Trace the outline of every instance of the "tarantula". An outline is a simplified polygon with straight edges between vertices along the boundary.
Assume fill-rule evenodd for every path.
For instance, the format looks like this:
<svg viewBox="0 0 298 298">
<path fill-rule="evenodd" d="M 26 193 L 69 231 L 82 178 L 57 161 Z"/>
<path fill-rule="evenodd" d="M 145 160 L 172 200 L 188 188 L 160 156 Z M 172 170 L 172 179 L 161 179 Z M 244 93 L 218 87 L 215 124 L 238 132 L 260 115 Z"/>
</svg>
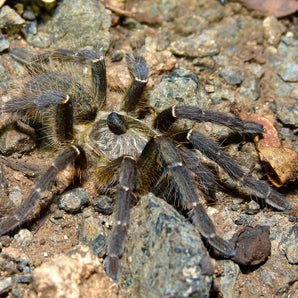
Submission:
<svg viewBox="0 0 298 298">
<path fill-rule="evenodd" d="M 107 247 L 106 273 L 117 282 L 120 274 L 120 260 L 123 254 L 125 236 L 129 219 L 129 209 L 133 198 L 150 191 L 161 197 L 177 197 L 182 207 L 190 212 L 190 218 L 201 234 L 213 248 L 229 258 L 235 255 L 235 247 L 217 235 L 214 225 L 205 211 L 201 201 L 205 195 L 209 195 L 215 187 L 215 178 L 212 172 L 201 163 L 195 151 L 198 150 L 225 170 L 232 179 L 239 181 L 252 195 L 261 199 L 269 205 L 280 211 L 291 209 L 290 204 L 282 195 L 245 173 L 232 159 L 224 153 L 216 142 L 193 129 L 182 131 L 172 130 L 173 123 L 178 119 L 186 119 L 198 122 L 211 122 L 227 126 L 233 131 L 245 134 L 258 134 L 264 132 L 263 126 L 253 122 L 248 122 L 227 114 L 213 111 L 203 110 L 195 106 L 176 105 L 161 112 L 154 119 L 150 126 L 138 116 L 139 103 L 148 79 L 149 70 L 144 58 L 132 55 L 127 56 L 128 65 L 132 78 L 130 86 L 125 94 L 120 112 L 108 111 L 106 107 L 106 97 L 107 89 L 105 59 L 96 52 L 91 50 L 74 51 L 59 49 L 31 56 L 30 67 L 30 77 L 25 83 L 20 93 L 2 106 L 2 112 L 14 114 L 21 119 L 32 119 L 36 122 L 41 122 L 51 146 L 56 150 L 58 155 L 52 164 L 38 180 L 28 196 L 14 214 L 0 222 L 0 235 L 8 233 L 21 225 L 34 210 L 35 205 L 53 185 L 57 174 L 71 164 L 75 167 L 77 175 L 84 177 L 84 173 L 92 173 L 100 192 L 111 191 L 116 197 L 116 213 L 114 225 Z M 45 65 L 50 61 L 65 61 L 91 66 L 92 85 L 88 87 L 69 74 L 47 69 Z M 13 55 L 19 60 L 25 60 L 22 51 L 14 51 Z"/>
</svg>

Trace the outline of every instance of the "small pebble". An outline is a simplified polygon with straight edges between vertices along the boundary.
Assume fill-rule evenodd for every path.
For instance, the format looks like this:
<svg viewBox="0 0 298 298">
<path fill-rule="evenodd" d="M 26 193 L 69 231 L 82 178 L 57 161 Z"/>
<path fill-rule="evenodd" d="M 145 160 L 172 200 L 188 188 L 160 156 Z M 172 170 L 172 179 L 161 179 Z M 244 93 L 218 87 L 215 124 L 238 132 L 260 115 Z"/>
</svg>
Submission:
<svg viewBox="0 0 298 298">
<path fill-rule="evenodd" d="M 257 227 L 246 226 L 241 230 L 236 233 L 231 240 L 231 244 L 232 243 L 236 249 L 236 255 L 231 259 L 238 264 L 244 266 L 255 266 L 260 264 L 264 262 L 268 257 L 271 253 L 271 244 L 269 236 L 270 234 L 270 230 L 269 226 L 255 226 Z"/>
<path fill-rule="evenodd" d="M 282 34 L 285 30 L 285 28 L 282 24 L 282 23 L 278 21 L 276 17 L 272 16 L 268 16 L 270 17 L 265 18 L 263 22 L 264 32 L 265 37 L 267 40 L 269 44 L 274 45 L 276 46 L 279 42 Z"/>
<path fill-rule="evenodd" d="M 114 200 L 111 198 L 105 195 L 98 196 L 100 197 L 95 198 L 92 204 L 95 210 L 96 211 L 106 215 L 108 215 L 112 213 L 114 208 Z"/>
<path fill-rule="evenodd" d="M 290 125 L 296 127 L 298 127 L 298 107 L 293 105 L 286 104 L 282 106 L 280 110 L 277 111 L 277 115 L 279 120 L 284 124 L 286 125 Z"/>
<path fill-rule="evenodd" d="M 218 74 L 230 85 L 237 85 L 241 84 L 242 80 L 241 75 L 241 71 L 237 68 L 229 67 L 227 67 Z"/>
<path fill-rule="evenodd" d="M 29 230 L 25 229 L 21 229 L 14 237 L 14 238 L 18 244 L 23 246 L 25 247 L 30 246 L 33 241 L 33 235 Z"/>
<path fill-rule="evenodd" d="M 286 256 L 288 260 L 289 263 L 292 264 L 296 264 L 297 266 L 298 262 L 298 244 L 296 244 L 298 243 L 287 246 L 286 250 L 285 253 L 286 251 Z"/>
<path fill-rule="evenodd" d="M 9 40 L 2 36 L 0 36 L 0 52 L 2 52 L 8 49 L 9 49 L 10 44 L 9 41 Z"/>
<path fill-rule="evenodd" d="M 81 212 L 81 211 L 85 206 L 89 204 L 89 194 L 82 188 L 77 188 L 75 189 L 70 191 L 60 196 L 59 204 L 59 208 L 69 213 L 76 213 Z"/>
</svg>

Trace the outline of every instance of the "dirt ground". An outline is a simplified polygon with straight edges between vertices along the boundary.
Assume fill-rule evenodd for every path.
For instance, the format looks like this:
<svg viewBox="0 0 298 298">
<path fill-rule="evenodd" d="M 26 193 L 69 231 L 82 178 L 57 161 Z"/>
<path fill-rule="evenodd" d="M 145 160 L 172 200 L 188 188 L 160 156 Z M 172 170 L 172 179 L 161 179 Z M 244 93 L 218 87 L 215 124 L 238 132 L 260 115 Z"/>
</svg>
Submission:
<svg viewBox="0 0 298 298">
<path fill-rule="evenodd" d="M 128 279 L 116 284 L 105 274 L 103 263 L 104 255 L 99 258 L 94 255 L 87 241 L 82 240 L 82 230 L 86 228 L 86 219 L 96 220 L 102 224 L 104 233 L 111 231 L 111 220 L 109 215 L 104 215 L 95 211 L 92 202 L 97 196 L 94 184 L 91 180 L 83 181 L 81 186 L 89 193 L 89 204 L 81 212 L 69 213 L 59 208 L 57 194 L 73 188 L 68 186 L 73 169 L 70 167 L 58 177 L 53 190 L 47 195 L 47 199 L 41 205 L 36 207 L 38 214 L 30 215 L 28 222 L 21 225 L 21 229 L 0 238 L 0 278 L 0 297 L 137 297 L 136 292 L 131 290 Z M 175 68 L 183 68 L 199 73 L 200 79 L 211 88 L 213 76 L 218 78 L 219 60 L 226 58 L 224 53 L 218 61 L 211 56 L 202 57 L 198 64 L 204 65 L 201 72 L 193 57 L 189 57 L 185 53 L 177 54 L 174 49 L 174 37 L 169 36 L 167 40 L 159 40 L 172 33 L 184 37 L 192 34 L 193 26 L 181 20 L 179 29 L 168 11 L 165 16 L 153 13 L 149 14 L 150 1 L 144 1 L 140 7 L 138 1 L 117 1 L 104 1 L 112 19 L 110 31 L 112 38 L 111 47 L 107 55 L 111 57 L 111 51 L 120 51 L 127 52 L 145 44 L 147 48 L 143 53 L 150 68 L 150 77 L 147 89 L 148 94 L 160 83 L 162 76 Z M 26 134 L 18 133 L 10 126 L 11 133 L 6 140 L 12 148 L 13 152 L 1 157 L 0 182 L 2 186 L 0 216 L 11 214 L 26 196 L 27 197 L 38 178 L 51 164 L 56 155 L 42 144 Z M 262 289 L 257 272 L 253 277 L 232 266 L 230 272 L 226 272 L 227 265 L 217 260 L 212 261 L 215 270 L 210 297 L 251 297 L 248 289 L 258 289 L 263 297 L 295 297 L 298 279 L 297 264 L 288 265 L 285 257 L 279 264 L 291 267 L 289 275 L 281 284 L 281 289 L 271 285 Z M 236 44 L 238 59 L 244 63 L 253 60 L 263 68 L 264 73 L 261 78 L 261 95 L 256 101 L 245 97 L 240 103 L 233 100 L 224 100 L 217 106 L 221 111 L 230 112 L 232 106 L 244 106 L 260 115 L 266 114 L 275 119 L 278 133 L 284 127 L 289 128 L 294 138 L 281 138 L 282 146 L 290 148 L 297 146 L 297 127 L 288 126 L 276 121 L 274 96 L 272 75 L 272 67 L 263 62 L 265 49 L 278 46 L 268 44 L 268 40 L 257 41 L 252 47 L 247 46 L 241 51 L 240 45 L 246 43 L 242 39 Z M 220 190 L 217 195 L 218 203 L 209 205 L 208 213 L 212 218 L 218 230 L 226 232 L 225 239 L 230 239 L 238 227 L 234 222 L 235 217 L 239 219 L 245 210 L 249 209 L 253 216 L 259 212 L 268 217 L 270 224 L 279 225 L 274 221 L 270 222 L 272 209 L 257 209 L 255 214 L 248 202 L 239 205 L 239 198 Z M 11 49 L 29 47 L 34 50 L 39 49 L 26 41 L 22 32 L 3 34 L 10 42 L 9 50 L 1 54 L 1 65 L 6 71 L 7 83 L 19 79 L 26 71 L 23 66 L 17 65 L 8 54 Z M 126 89 L 130 84 L 129 74 L 123 61 L 114 63 L 110 62 L 107 67 L 109 82 L 109 107 L 119 104 L 119 93 L 117 89 Z M 259 21 L 265 19 L 255 11 L 249 10 L 237 3 L 227 3 L 225 8 L 217 1 L 210 1 L 216 11 L 218 7 L 223 15 L 218 20 L 213 16 L 204 16 L 214 19 L 214 23 L 204 25 L 198 32 L 234 17 L 244 24 L 245 20 L 253 18 Z M 283 224 L 296 228 L 298 202 L 295 182 L 290 182 L 281 189 L 292 205 L 292 210 L 284 213 L 277 213 L 276 218 Z M 297 35 L 297 14 L 276 21 L 284 27 L 283 34 L 290 31 Z M 258 177 L 264 176 L 264 170 L 260 164 L 257 152 L 252 144 L 250 164 L 254 164 Z M 231 282 L 233 290 L 226 290 L 222 277 L 234 273 L 238 279 Z M 297 98 L 290 96 L 281 98 L 276 110 L 284 104 L 297 105 Z M 46 284 L 52 284 L 51 275 L 56 275 L 65 280 L 71 275 L 69 283 L 57 282 L 53 289 Z M 225 89 L 239 97 L 239 84 L 235 85 L 223 83 Z M 195 1 L 182 1 L 180 5 L 189 11 L 196 5 Z M 226 218 L 224 216 L 232 207 L 238 205 L 237 210 Z M 2 101 L 9 96 L 1 83 Z M 208 7 L 208 1 L 200 1 L 201 7 Z M 239 154 L 240 162 L 245 163 L 246 156 Z M 140 29 L 136 30 L 134 20 L 140 24 Z M 187 297 L 174 294 L 163 297 Z M 273 255 L 279 251 L 273 244 Z M 43 267 L 44 263 L 51 264 L 52 267 Z M 297 254 L 297 239 L 294 244 Z M 88 235 L 94 233 L 90 227 Z M 44 31 L 44 23 L 39 30 Z M 224 39 L 219 47 L 224 47 Z M 50 280 L 40 280 L 44 276 Z M 236 145 L 230 151 L 235 152 Z M 280 282 L 279 277 L 273 281 Z M 172 48 L 163 44 L 171 44 Z M 225 67 L 226 60 L 221 64 Z M 146 44 L 143 39 L 146 34 Z M 259 220 L 256 215 L 253 220 Z M 151 44 L 151 39 L 156 42 Z M 7 127 L 2 132 L 7 132 Z M 249 288 L 245 281 L 250 284 Z"/>
</svg>

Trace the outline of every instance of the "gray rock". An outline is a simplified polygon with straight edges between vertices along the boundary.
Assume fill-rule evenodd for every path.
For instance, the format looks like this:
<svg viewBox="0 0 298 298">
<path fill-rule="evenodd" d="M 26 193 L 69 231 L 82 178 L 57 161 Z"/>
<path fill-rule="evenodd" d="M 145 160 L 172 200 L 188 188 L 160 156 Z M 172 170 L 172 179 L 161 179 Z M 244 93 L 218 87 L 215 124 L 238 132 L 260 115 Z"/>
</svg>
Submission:
<svg viewBox="0 0 298 298">
<path fill-rule="evenodd" d="M 277 113 L 278 118 L 283 124 L 292 126 L 297 127 L 298 127 L 298 107 L 292 105 L 286 104 L 282 106 L 282 107 Z"/>
<path fill-rule="evenodd" d="M 205 6 L 200 7 L 200 15 L 201 15 L 210 23 L 216 23 L 220 21 L 223 18 L 224 14 L 223 8 L 219 3 L 209 2 L 208 5 L 203 5 Z"/>
<path fill-rule="evenodd" d="M 240 91 L 240 95 L 247 98 L 254 100 L 257 100 L 260 96 L 260 88 L 261 84 L 258 78 L 257 78 L 253 76 L 249 77 L 245 77 L 241 85 Z"/>
<path fill-rule="evenodd" d="M 36 20 L 34 21 L 28 22 L 28 24 L 26 28 L 26 32 L 27 34 L 31 34 L 33 35 L 37 34 L 38 30 L 38 24 Z M 27 35 L 26 40 L 28 37 Z"/>
<path fill-rule="evenodd" d="M 289 263 L 292 264 L 298 264 L 298 226 L 294 225 L 287 233 L 284 233 L 279 244 L 279 245 L 282 249 L 284 248 L 285 253 Z"/>
<path fill-rule="evenodd" d="M 289 82 L 297 82 L 298 80 L 298 63 L 291 61 L 290 61 L 282 64 L 278 71 L 278 73 L 284 81 Z"/>
<path fill-rule="evenodd" d="M 263 76 L 264 72 L 264 69 L 260 64 L 256 63 L 249 63 L 245 65 L 245 69 L 249 74 L 253 75 L 259 79 Z"/>
<path fill-rule="evenodd" d="M 222 89 L 217 91 L 210 95 L 212 99 L 214 104 L 216 104 L 220 102 L 222 100 L 227 100 L 232 103 L 236 102 L 235 101 L 235 93 L 232 91 L 228 89 Z"/>
<path fill-rule="evenodd" d="M 240 272 L 239 266 L 230 260 L 224 260 L 219 262 L 223 265 L 224 270 L 224 274 L 223 275 L 220 279 L 221 290 L 223 297 L 229 297 L 233 298 L 238 296 L 235 294 L 234 290 L 236 282 L 239 276 Z"/>
<path fill-rule="evenodd" d="M 84 206 L 88 205 L 89 201 L 89 194 L 82 188 L 76 188 L 60 196 L 59 201 L 59 208 L 64 210 L 69 213 L 76 213 L 81 211 L 84 207 Z"/>
<path fill-rule="evenodd" d="M 270 85 L 272 89 L 278 96 L 283 97 L 288 97 L 289 95 L 295 87 L 293 84 L 294 83 L 287 83 L 280 78 L 277 74 L 273 74 L 270 83 Z"/>
<path fill-rule="evenodd" d="M 279 42 L 282 34 L 285 30 L 285 27 L 281 24 L 283 23 L 279 22 L 275 16 L 270 16 L 266 18 L 265 18 L 263 22 L 264 31 L 264 35 L 267 40 L 269 44 L 274 45 L 276 46 Z"/>
<path fill-rule="evenodd" d="M 266 62 L 267 63 L 274 68 L 279 66 L 282 62 L 282 60 L 283 60 L 281 56 L 275 47 L 271 46 L 270 46 L 266 48 L 264 52 L 264 55 Z"/>
<path fill-rule="evenodd" d="M 1 63 L 0 65 L 0 80 L 3 81 L 3 80 L 7 80 L 7 74 L 6 69 Z"/>
<path fill-rule="evenodd" d="M 298 262 L 298 245 L 296 242 L 295 244 L 289 245 L 286 249 L 286 256 L 288 260 L 289 263 L 292 264 L 296 264 L 297 266 Z"/>
<path fill-rule="evenodd" d="M 179 1 L 177 0 L 170 0 L 166 1 L 157 1 L 156 3 L 156 7 L 152 7 L 152 3 L 150 0 L 150 7 L 152 11 L 155 8 L 159 13 L 163 15 L 166 21 L 173 20 L 174 16 L 175 18 L 177 8 L 179 8 Z"/>
<path fill-rule="evenodd" d="M 29 284 L 32 280 L 32 275 L 30 274 L 27 274 L 19 276 L 14 276 L 13 279 L 16 283 L 20 283 Z"/>
<path fill-rule="evenodd" d="M 241 31 L 241 27 L 240 29 L 239 24 L 235 19 L 231 18 L 224 18 L 220 23 L 216 24 L 214 28 L 213 29 L 216 33 L 216 40 L 218 44 L 229 45 L 229 46 L 234 45 L 239 42 Z"/>
<path fill-rule="evenodd" d="M 248 215 L 246 214 L 241 214 L 240 213 L 239 218 L 238 217 L 235 221 L 235 223 L 238 225 L 245 225 L 249 224 L 250 219 Z M 237 210 L 240 207 L 237 205 L 233 208 L 232 208 L 233 206 L 230 208 Z"/>
<path fill-rule="evenodd" d="M 28 9 L 26 9 L 23 14 L 23 18 L 27 20 L 31 21 L 36 19 L 36 17 L 33 11 Z"/>
<path fill-rule="evenodd" d="M 106 53 L 110 45 L 111 40 L 111 36 L 109 32 L 109 29 L 111 25 L 111 17 L 105 9 L 105 8 L 99 1 L 91 0 L 78 0 L 74 1 L 70 0 L 66 0 L 61 2 L 54 15 L 52 20 L 48 24 L 47 29 L 47 33 L 52 35 L 52 39 L 55 43 L 55 47 L 72 48 L 76 47 L 77 48 L 91 46 L 103 54 Z"/>
<path fill-rule="evenodd" d="M 1 151 L 3 155 L 9 155 L 16 152 L 20 153 L 24 153 L 32 151 L 35 147 L 35 142 L 31 137 L 26 134 L 20 132 L 13 129 L 8 129 L 10 130 L 7 130 L 1 135 L 0 140 L 0 151 Z"/>
<path fill-rule="evenodd" d="M 79 229 L 79 237 L 80 241 L 86 243 L 93 248 L 93 252 L 100 257 L 103 257 L 106 253 L 106 234 L 103 228 L 103 226 L 100 220 L 97 216 L 91 216 L 85 219 L 84 218 L 83 224 Z"/>
<path fill-rule="evenodd" d="M 152 91 L 150 95 L 149 104 L 154 107 L 158 112 L 173 105 L 177 104 L 196 105 L 202 108 L 206 108 L 208 105 L 208 97 L 206 92 L 197 74 L 193 72 L 186 70 L 175 70 L 168 74 L 163 76 L 162 80 L 158 86 Z"/>
<path fill-rule="evenodd" d="M 104 234 L 101 234 L 97 237 L 96 237 L 92 243 L 92 247 L 94 254 L 101 258 L 103 258 L 106 254 L 106 238 Z"/>
<path fill-rule="evenodd" d="M 206 18 L 201 15 L 196 14 L 190 15 L 186 19 L 184 15 L 174 20 L 175 24 L 175 31 L 184 36 L 186 36 L 199 31 L 203 30 L 207 25 L 208 24 Z"/>
<path fill-rule="evenodd" d="M 286 34 L 287 35 L 282 35 L 281 37 L 281 41 L 288 46 L 294 46 L 297 41 L 294 37 L 293 39 L 294 36 L 292 36 L 294 35 L 290 36 Z"/>
<path fill-rule="evenodd" d="M 9 44 L 10 46 L 9 40 L 2 36 L 0 36 L 0 52 L 2 52 L 8 49 L 9 49 Z"/>
<path fill-rule="evenodd" d="M 210 259 L 198 233 L 188 220 L 183 217 L 172 207 L 162 200 L 153 196 L 151 193 L 141 199 L 136 207 L 132 209 L 131 214 L 132 219 L 129 226 L 128 235 L 126 259 L 130 259 L 129 263 L 123 264 L 124 267 L 129 267 L 134 281 L 134 292 L 131 293 L 132 297 L 209 297 L 209 291 L 211 286 L 213 270 L 211 264 Z"/>
<path fill-rule="evenodd" d="M 92 204 L 95 210 L 96 211 L 106 215 L 113 213 L 114 203 L 113 199 L 105 195 L 101 195 L 93 200 Z"/>
<path fill-rule="evenodd" d="M 205 57 L 203 58 L 195 58 L 193 61 L 193 63 L 196 67 L 197 65 L 199 69 L 213 69 L 215 65 L 215 60 L 214 62 L 213 58 L 209 57 Z"/>
<path fill-rule="evenodd" d="M 0 281 L 0 293 L 3 294 L 7 292 L 11 289 L 13 284 L 12 279 L 11 277 L 7 277 L 9 278 L 5 278 L 1 280 Z"/>
<path fill-rule="evenodd" d="M 189 58 L 212 56 L 219 54 L 219 49 L 215 41 L 215 32 L 212 30 L 204 30 L 201 34 L 188 37 L 183 37 L 178 40 L 173 42 L 170 46 L 170 50 L 175 54 L 180 56 L 191 57 Z"/>
<path fill-rule="evenodd" d="M 25 20 L 20 17 L 15 11 L 7 5 L 4 5 L 0 10 L 0 29 L 4 29 L 10 34 L 16 33 L 22 28 L 23 28 L 25 24 Z"/>
<path fill-rule="evenodd" d="M 227 66 L 226 68 L 222 70 L 219 74 L 222 78 L 224 78 L 226 82 L 230 85 L 237 85 L 241 84 L 242 80 L 242 77 L 241 72 L 238 68 L 230 66 Z"/>
<path fill-rule="evenodd" d="M 26 41 L 30 44 L 36 47 L 43 48 L 47 48 L 51 45 L 52 41 L 52 39 L 51 34 L 50 34 L 46 32 L 39 32 L 36 34 L 28 34 L 26 37 Z M 34 32 L 34 28 L 31 27 L 33 32 Z"/>
<path fill-rule="evenodd" d="M 14 237 L 14 238 L 18 244 L 22 245 L 22 246 L 26 247 L 30 246 L 33 241 L 33 235 L 29 230 L 25 229 L 21 229 Z"/>
<path fill-rule="evenodd" d="M 281 134 L 282 139 L 287 140 L 296 141 L 297 138 L 296 137 L 293 131 L 290 129 L 286 127 L 282 127 L 280 131 L 280 136 Z"/>
</svg>

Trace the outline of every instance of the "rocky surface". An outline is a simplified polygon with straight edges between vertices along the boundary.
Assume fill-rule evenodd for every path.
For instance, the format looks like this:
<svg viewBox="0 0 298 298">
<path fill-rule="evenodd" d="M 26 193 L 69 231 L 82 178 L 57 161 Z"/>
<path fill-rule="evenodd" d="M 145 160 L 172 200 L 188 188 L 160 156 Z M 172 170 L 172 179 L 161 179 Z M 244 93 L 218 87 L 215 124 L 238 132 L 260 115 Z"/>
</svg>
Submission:
<svg viewBox="0 0 298 298">
<path fill-rule="evenodd" d="M 130 80 L 123 58 L 126 53 L 135 52 L 145 57 L 150 69 L 150 78 L 146 92 L 147 104 L 158 111 L 175 104 L 188 104 L 224 112 L 254 113 L 269 118 L 278 131 L 282 145 L 298 151 L 297 128 L 298 79 L 297 75 L 298 63 L 297 16 L 282 18 L 260 16 L 254 11 L 250 11 L 237 2 L 227 2 L 224 6 L 217 0 L 123 1 L 105 1 L 106 7 L 98 1 L 65 0 L 54 6 L 37 6 L 35 1 L 0 8 L 0 53 L 0 88 L 2 102 L 9 99 L 12 82 L 19 85 L 26 73 L 24 67 L 9 56 L 11 48 L 25 48 L 34 52 L 47 48 L 93 48 L 106 56 L 108 61 L 109 107 L 117 107 L 122 97 L 114 90 L 127 88 Z M 207 250 L 199 234 L 185 217 L 168 204 L 150 194 L 140 198 L 131 211 L 131 217 L 122 264 L 122 275 L 117 285 L 105 275 L 104 266 L 107 239 L 113 223 L 113 202 L 107 197 L 99 197 L 90 181 L 84 182 L 81 188 L 72 190 L 54 198 L 48 209 L 38 215 L 37 219 L 11 234 L 0 238 L 0 295 L 11 297 L 207 297 L 249 297 L 253 296 L 276 297 L 294 297 L 298 290 L 298 265 L 297 190 L 291 181 L 280 190 L 292 204 L 292 211 L 280 212 L 262 206 L 260 201 L 253 201 L 241 191 L 235 191 L 237 184 L 216 167 L 222 185 L 216 190 L 217 202 L 206 206 L 206 211 L 215 223 L 218 233 L 228 240 L 253 227 L 263 227 L 261 232 L 256 233 L 255 242 L 243 244 L 252 255 L 242 255 L 243 261 L 240 265 L 232 261 Z M 2 128 L 0 139 L 1 155 L 10 155 L 1 159 L 0 185 L 8 188 L 8 192 L 0 192 L 0 216 L 10 213 L 30 191 L 36 176 L 51 164 L 55 154 L 43 146 L 36 147 L 35 136 L 11 126 Z M 265 174 L 252 140 L 230 135 L 229 129 L 207 123 L 196 125 L 202 132 L 219 139 L 227 152 L 245 169 L 259 179 L 264 179 Z M 253 254 L 262 242 L 266 248 L 262 255 Z M 180 121 L 177 126 L 184 128 L 193 126 L 189 121 Z M 4 126 L 7 119 L 0 118 L 0 127 Z M 200 156 L 210 167 L 214 165 Z M 254 261 L 248 267 L 247 260 Z"/>
</svg>

